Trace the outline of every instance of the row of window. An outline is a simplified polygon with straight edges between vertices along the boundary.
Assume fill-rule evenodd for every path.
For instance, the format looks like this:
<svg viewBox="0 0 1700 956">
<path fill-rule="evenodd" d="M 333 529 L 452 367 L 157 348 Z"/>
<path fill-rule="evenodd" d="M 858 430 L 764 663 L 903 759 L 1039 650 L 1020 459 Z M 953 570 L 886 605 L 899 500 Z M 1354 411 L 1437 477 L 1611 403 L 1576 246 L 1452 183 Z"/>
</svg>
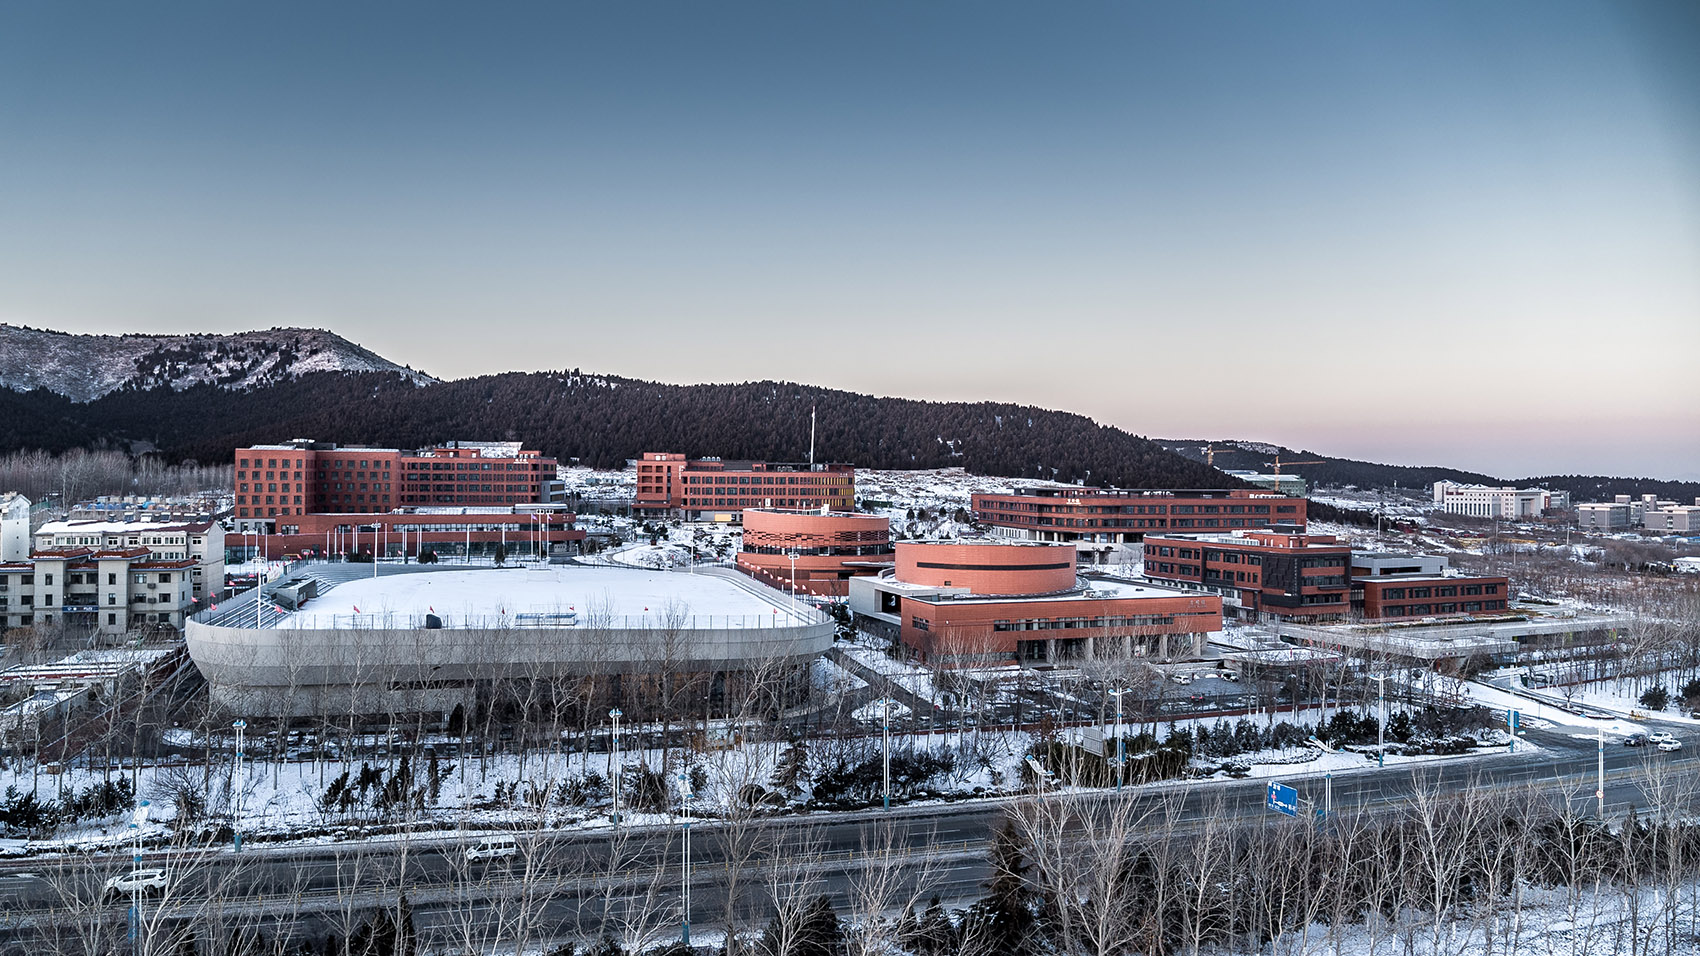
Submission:
<svg viewBox="0 0 1700 956">
<path fill-rule="evenodd" d="M 1472 585 L 1454 585 L 1394 588 L 1389 586 L 1380 590 L 1382 599 L 1387 600 L 1415 599 L 1435 597 L 1445 597 L 1491 595 L 1498 595 L 1501 587 L 1497 584 L 1476 584 Z"/>
<path fill-rule="evenodd" d="M 1476 613 L 1505 610 L 1506 604 L 1505 600 L 1490 600 L 1475 602 L 1457 602 L 1392 605 L 1382 605 L 1381 616 L 1386 617 L 1414 616 L 1419 617 L 1437 614 L 1466 613 Z"/>
<path fill-rule="evenodd" d="M 991 510 L 1065 515 L 1078 514 L 1127 515 L 1214 514 L 1230 514 L 1267 515 L 1271 513 L 1271 505 L 1172 505 L 1082 506 L 1057 505 L 991 500 L 982 500 L 981 510 Z M 1297 507 L 1288 505 L 1280 508 L 1281 513 L 1294 513 Z"/>
</svg>

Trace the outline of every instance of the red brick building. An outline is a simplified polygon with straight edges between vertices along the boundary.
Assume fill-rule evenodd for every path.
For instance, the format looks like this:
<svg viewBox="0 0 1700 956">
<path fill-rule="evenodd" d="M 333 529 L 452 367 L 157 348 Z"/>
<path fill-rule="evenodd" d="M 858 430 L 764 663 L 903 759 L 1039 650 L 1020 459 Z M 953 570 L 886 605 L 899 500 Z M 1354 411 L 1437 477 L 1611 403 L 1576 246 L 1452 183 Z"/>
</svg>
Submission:
<svg viewBox="0 0 1700 956">
<path fill-rule="evenodd" d="M 280 531 L 293 518 L 321 514 L 379 514 L 406 507 L 472 506 L 491 509 L 549 501 L 548 485 L 557 480 L 557 461 L 514 443 L 449 442 L 442 446 L 416 450 L 347 446 L 308 441 L 237 449 L 234 456 L 236 489 L 235 516 L 237 529 Z"/>
<path fill-rule="evenodd" d="M 637 480 L 633 506 L 634 512 L 658 515 L 678 513 L 689 519 L 739 521 L 746 508 L 819 509 L 847 512 L 854 507 L 854 467 L 848 464 L 777 463 L 753 461 L 733 461 L 714 458 L 687 460 L 683 454 L 646 452 L 637 464 Z"/>
<path fill-rule="evenodd" d="M 752 507 L 743 512 L 744 527 L 741 550 L 737 556 L 737 567 L 769 585 L 786 591 L 794 584 L 798 593 L 835 597 L 846 596 L 850 577 L 872 574 L 894 560 L 888 519 L 882 516 L 830 511 L 792 511 Z"/>
<path fill-rule="evenodd" d="M 1254 619 L 1326 620 L 1343 618 L 1351 612 L 1350 546 L 1331 535 L 1307 534 L 1297 528 L 1277 528 L 1231 534 L 1148 535 L 1143 542 L 1145 576 L 1149 579 L 1222 594 L 1226 606 Z"/>
<path fill-rule="evenodd" d="M 1503 614 L 1507 609 L 1509 583 L 1506 577 L 1465 577 L 1414 575 L 1393 575 L 1362 580 L 1362 618 L 1368 621 L 1410 621 L 1442 616 Z"/>
<path fill-rule="evenodd" d="M 289 518 L 277 534 L 230 536 L 229 545 L 241 544 L 242 554 L 260 554 L 273 559 L 292 554 L 338 555 L 371 554 L 387 558 L 416 557 L 421 550 L 429 550 L 440 556 L 493 555 L 500 549 L 516 557 L 577 548 L 587 534 L 575 527 L 576 515 L 561 511 L 489 510 L 442 508 L 422 508 L 379 514 L 312 514 Z"/>
<path fill-rule="evenodd" d="M 850 579 L 850 609 L 864 627 L 889 633 L 922 659 L 949 666 L 1016 661 L 1059 663 L 1107 657 L 1146 657 L 1165 660 L 1201 655 L 1206 635 L 1221 628 L 1222 604 L 1219 596 L 1101 579 L 1078 579 L 1075 550 L 1068 544 L 897 542 L 895 567 L 876 576 Z"/>
<path fill-rule="evenodd" d="M 1137 490 L 1050 487 L 1016 489 L 1012 494 L 976 494 L 971 498 L 974 517 L 1000 535 L 1022 540 L 1073 543 L 1086 563 L 1116 563 L 1120 560 L 1137 560 L 1137 550 L 1125 547 L 1140 542 L 1147 534 L 1228 532 L 1263 528 L 1276 524 L 1304 526 L 1307 500 L 1255 489 L 1213 490 Z"/>
</svg>

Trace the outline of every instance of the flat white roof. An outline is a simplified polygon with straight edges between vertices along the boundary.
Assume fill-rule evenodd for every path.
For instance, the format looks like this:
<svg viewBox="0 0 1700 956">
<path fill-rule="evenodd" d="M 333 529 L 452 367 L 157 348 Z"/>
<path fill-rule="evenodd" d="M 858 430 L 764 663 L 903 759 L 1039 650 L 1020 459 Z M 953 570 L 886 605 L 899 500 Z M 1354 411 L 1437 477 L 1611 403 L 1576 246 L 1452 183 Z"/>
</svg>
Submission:
<svg viewBox="0 0 1700 956">
<path fill-rule="evenodd" d="M 765 626 L 796 626 L 815 622 L 819 613 L 801 604 L 794 613 L 788 597 L 764 598 L 761 586 L 716 575 L 628 568 L 555 566 L 546 568 L 452 570 L 395 575 L 345 582 L 308 601 L 300 612 L 287 615 L 276 627 L 301 629 L 362 626 L 413 626 L 408 622 L 435 613 L 448 627 L 524 624 L 519 615 L 559 615 L 572 611 L 582 627 L 602 618 L 613 618 L 623 627 L 639 626 L 646 619 L 659 626 L 670 620 L 690 617 L 690 627 L 755 626 L 758 617 Z"/>
</svg>

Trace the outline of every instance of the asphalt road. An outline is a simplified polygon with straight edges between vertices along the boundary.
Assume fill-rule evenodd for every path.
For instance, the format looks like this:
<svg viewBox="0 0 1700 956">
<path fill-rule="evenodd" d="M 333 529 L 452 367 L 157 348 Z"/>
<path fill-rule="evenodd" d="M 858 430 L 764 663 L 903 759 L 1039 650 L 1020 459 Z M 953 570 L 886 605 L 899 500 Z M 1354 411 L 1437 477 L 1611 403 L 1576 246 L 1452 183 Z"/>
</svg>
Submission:
<svg viewBox="0 0 1700 956">
<path fill-rule="evenodd" d="M 680 829 L 676 826 L 521 834 L 522 853 L 511 859 L 468 863 L 463 849 L 479 837 L 387 839 L 315 848 L 261 848 L 148 855 L 144 866 L 166 866 L 174 883 L 163 898 L 144 904 L 147 920 L 251 919 L 273 928 L 285 925 L 310 933 L 349 925 L 375 907 L 393 906 L 405 892 L 421 931 L 466 939 L 521 920 L 558 936 L 592 933 L 608 918 L 678 931 L 682 879 Z M 727 914 L 729 863 L 758 842 L 765 850 L 738 890 L 736 912 L 761 919 L 773 857 L 843 906 L 886 835 L 901 857 L 901 879 L 952 904 L 977 899 L 988 875 L 986 848 L 1003 819 L 1008 799 L 939 805 L 762 819 L 741 830 L 701 820 L 692 827 L 692 909 L 700 924 L 718 922 Z M 1542 751 L 1451 759 L 1443 762 L 1338 774 L 1331 783 L 1334 809 L 1396 807 L 1439 778 L 1444 788 L 1532 786 L 1563 798 L 1585 813 L 1594 811 L 1596 743 L 1561 730 L 1528 732 Z M 103 881 L 131 866 L 127 854 L 20 860 L 0 864 L 0 917 L 20 941 L 78 920 L 124 928 L 128 900 L 97 904 Z M 1266 779 L 1162 784 L 1099 795 L 1098 800 L 1129 799 L 1183 825 L 1205 819 L 1272 820 L 1263 804 Z M 1607 739 L 1607 816 L 1648 805 L 1641 770 L 1666 766 L 1693 772 L 1700 742 L 1672 755 Z M 1305 801 L 1323 802 L 1323 777 L 1289 777 Z"/>
</svg>

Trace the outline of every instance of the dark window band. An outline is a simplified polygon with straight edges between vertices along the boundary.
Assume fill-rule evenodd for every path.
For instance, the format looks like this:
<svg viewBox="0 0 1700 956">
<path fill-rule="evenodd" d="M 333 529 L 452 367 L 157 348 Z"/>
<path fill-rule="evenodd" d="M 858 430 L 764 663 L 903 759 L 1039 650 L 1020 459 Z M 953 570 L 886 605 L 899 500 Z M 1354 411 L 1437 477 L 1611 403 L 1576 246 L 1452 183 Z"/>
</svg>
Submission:
<svg viewBox="0 0 1700 956">
<path fill-rule="evenodd" d="M 917 568 L 951 570 L 984 571 L 1022 571 L 1055 570 L 1071 568 L 1072 564 L 1068 562 L 1049 564 L 1003 565 L 956 564 L 931 562 L 917 562 Z"/>
</svg>

